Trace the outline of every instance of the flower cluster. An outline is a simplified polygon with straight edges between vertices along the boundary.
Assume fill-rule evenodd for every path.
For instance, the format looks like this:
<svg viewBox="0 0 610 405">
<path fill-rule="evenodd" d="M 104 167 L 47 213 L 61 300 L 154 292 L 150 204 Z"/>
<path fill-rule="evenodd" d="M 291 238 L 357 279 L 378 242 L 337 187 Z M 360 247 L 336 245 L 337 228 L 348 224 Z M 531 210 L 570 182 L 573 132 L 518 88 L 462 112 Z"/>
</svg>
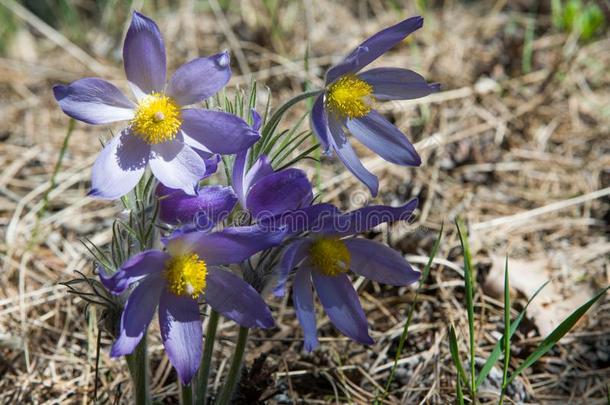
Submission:
<svg viewBox="0 0 610 405">
<path fill-rule="evenodd" d="M 318 345 L 314 289 L 328 317 L 340 332 L 361 344 L 371 344 L 366 317 L 347 272 L 351 272 L 383 284 L 408 285 L 419 279 L 419 273 L 408 264 L 400 253 L 377 241 L 355 237 L 381 224 L 408 220 L 417 206 L 417 199 L 400 207 L 368 206 L 345 214 L 331 204 L 319 202 L 304 170 L 278 163 L 276 150 L 284 151 L 298 141 L 279 142 L 286 133 L 276 131 L 281 114 L 266 121 L 253 109 L 220 109 L 207 101 L 204 108 L 196 105 L 216 95 L 231 80 L 230 59 L 226 52 L 193 60 L 178 68 L 167 82 L 164 41 L 155 22 L 135 11 L 124 41 L 123 54 L 125 73 L 133 95 L 132 101 L 111 83 L 97 78 L 86 78 L 52 89 L 61 109 L 72 118 L 94 125 L 125 121 L 125 127 L 106 144 L 93 166 L 90 196 L 115 200 L 131 192 L 140 184 L 155 181 L 148 209 L 155 208 L 155 227 L 163 231 L 154 246 L 129 246 L 130 257 L 114 270 L 100 264 L 100 282 L 123 302 L 123 310 L 111 356 L 131 355 L 145 335 L 156 311 L 165 350 L 183 385 L 190 383 L 200 366 L 203 339 L 201 305 L 205 305 L 245 328 L 273 328 L 274 322 L 264 297 L 269 290 L 283 296 L 292 277 L 292 302 L 303 330 L 305 350 L 311 351 Z M 312 131 L 326 155 L 334 151 L 349 171 L 367 186 L 374 197 L 378 192 L 378 179 L 364 168 L 347 139 L 347 132 L 387 161 L 400 165 L 417 166 L 422 163 L 415 149 L 404 134 L 374 109 L 378 101 L 424 97 L 440 88 L 415 72 L 400 68 L 377 68 L 360 71 L 423 25 L 421 16 L 407 19 L 372 36 L 326 73 L 324 89 L 309 94 L 316 97 L 310 114 Z M 224 164 L 225 185 L 211 183 L 209 178 Z"/>
</svg>

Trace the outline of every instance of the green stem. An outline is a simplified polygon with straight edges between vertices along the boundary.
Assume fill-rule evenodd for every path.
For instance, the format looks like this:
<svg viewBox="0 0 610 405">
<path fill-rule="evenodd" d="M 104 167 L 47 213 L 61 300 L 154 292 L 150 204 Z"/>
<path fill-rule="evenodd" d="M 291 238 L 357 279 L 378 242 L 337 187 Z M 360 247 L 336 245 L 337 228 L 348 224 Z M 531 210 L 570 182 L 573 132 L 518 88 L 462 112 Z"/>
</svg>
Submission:
<svg viewBox="0 0 610 405">
<path fill-rule="evenodd" d="M 182 405 L 193 405 L 193 395 L 192 386 L 191 384 L 187 385 L 184 385 L 180 384 L 181 388 L 181 401 Z"/>
<path fill-rule="evenodd" d="M 249 329 L 244 327 L 240 327 L 238 338 L 235 349 L 234 354 L 226 380 L 223 388 L 215 405 L 227 405 L 230 403 L 231 399 L 240 377 L 241 370 Z"/>
<path fill-rule="evenodd" d="M 207 327 L 203 354 L 199 370 L 198 377 L 196 400 L 198 405 L 206 405 L 207 386 L 213 351 L 216 333 L 219 320 L 219 315 L 217 311 L 212 310 L 209 317 Z"/>
<path fill-rule="evenodd" d="M 128 366 L 132 379 L 134 391 L 134 403 L 138 405 L 147 405 L 151 404 L 149 393 L 148 366 L 147 357 L 147 348 L 146 335 L 145 333 L 140 342 L 132 354 L 126 356 Z"/>
</svg>

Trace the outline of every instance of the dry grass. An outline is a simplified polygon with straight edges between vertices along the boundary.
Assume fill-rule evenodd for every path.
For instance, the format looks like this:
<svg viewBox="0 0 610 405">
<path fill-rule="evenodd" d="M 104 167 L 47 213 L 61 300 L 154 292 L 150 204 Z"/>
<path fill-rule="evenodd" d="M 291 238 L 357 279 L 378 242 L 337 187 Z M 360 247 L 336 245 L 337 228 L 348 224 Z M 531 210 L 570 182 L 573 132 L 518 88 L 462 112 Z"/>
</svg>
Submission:
<svg viewBox="0 0 610 405">
<path fill-rule="evenodd" d="M 536 23 L 529 72 L 522 71 L 526 30 L 538 3 L 523 0 L 505 7 L 506 1 L 462 4 L 451 0 L 427 13 L 425 27 L 408 43 L 383 58 L 383 65 L 408 66 L 443 84 L 442 92 L 422 100 L 382 104 L 382 108 L 416 143 L 424 162 L 418 170 L 389 165 L 361 148 L 366 164 L 382 178 L 379 202 L 396 204 L 417 195 L 422 203 L 415 224 L 371 234 L 403 250 L 414 265 L 422 268 L 442 220 L 447 224 L 462 215 L 469 225 L 477 278 L 482 286 L 495 257 L 508 253 L 517 261 L 543 263 L 536 271 L 548 272 L 559 301 L 610 283 L 610 198 L 610 37 L 582 45 L 570 36 L 553 31 L 542 6 Z M 49 193 L 49 211 L 43 211 L 43 200 L 69 122 L 52 99 L 51 84 L 93 75 L 107 77 L 125 88 L 118 52 L 129 10 L 116 7 L 100 22 L 88 19 L 81 40 L 71 41 L 67 33 L 51 28 L 11 0 L 0 0 L 15 18 L 18 29 L 0 59 L 0 225 L 0 253 L 4 269 L 0 275 L 0 403 L 89 403 L 93 397 L 98 312 L 70 294 L 58 283 L 74 277 L 73 270 L 92 271 L 90 258 L 79 241 L 86 236 L 99 245 L 110 242 L 109 226 L 118 207 L 85 197 L 92 162 L 99 150 L 98 136 L 107 136 L 107 128 L 77 124 L 54 189 Z M 327 2 L 309 0 L 280 2 L 274 18 L 260 0 L 243 1 L 226 11 L 214 0 L 207 6 L 185 0 L 169 9 L 162 0 L 158 8 L 143 9 L 157 20 L 166 39 L 171 68 L 195 56 L 230 47 L 234 56 L 234 85 L 246 85 L 252 76 L 272 89 L 276 100 L 284 100 L 301 90 L 305 79 L 318 86 L 324 69 L 364 37 L 401 18 L 390 3 L 374 0 Z M 242 403 L 256 403 L 258 386 L 269 403 L 370 403 L 377 387 L 385 383 L 414 290 L 355 280 L 377 344 L 367 348 L 340 337 L 322 314 L 318 317 L 323 346 L 311 355 L 304 354 L 295 317 L 290 302 L 269 299 L 279 326 L 268 332 L 257 332 L 250 342 L 248 365 L 264 353 L 264 367 L 246 377 Z M 456 378 L 448 350 L 447 325 L 451 322 L 466 332 L 459 244 L 454 230 L 448 231 L 417 309 L 388 403 L 452 403 Z M 514 385 L 508 396 L 516 403 L 604 403 L 610 371 L 610 301 L 606 296 L 573 333 Z M 304 167 L 313 174 L 320 173 L 323 197 L 348 209 L 368 201 L 363 188 L 334 161 L 325 161 L 321 168 Z M 111 337 L 102 333 L 99 397 L 102 403 L 129 403 L 130 391 L 125 365 L 107 356 Z M 483 360 L 503 330 L 501 304 L 483 288 L 476 289 L 478 354 Z M 161 403 L 176 403 L 175 375 L 164 355 L 156 332 L 152 334 L 154 396 Z M 213 372 L 217 388 L 237 332 L 234 324 L 223 322 Z M 533 321 L 524 323 L 513 346 L 513 367 L 532 350 L 540 337 Z M 310 44 L 310 72 L 304 72 L 302 58 Z M 548 316 L 553 316 L 555 302 L 547 302 Z M 516 308 L 524 303 L 523 297 L 515 294 Z M 482 395 L 483 400 L 495 398 L 493 392 Z M 79 1 L 84 9 L 92 1 Z"/>
</svg>

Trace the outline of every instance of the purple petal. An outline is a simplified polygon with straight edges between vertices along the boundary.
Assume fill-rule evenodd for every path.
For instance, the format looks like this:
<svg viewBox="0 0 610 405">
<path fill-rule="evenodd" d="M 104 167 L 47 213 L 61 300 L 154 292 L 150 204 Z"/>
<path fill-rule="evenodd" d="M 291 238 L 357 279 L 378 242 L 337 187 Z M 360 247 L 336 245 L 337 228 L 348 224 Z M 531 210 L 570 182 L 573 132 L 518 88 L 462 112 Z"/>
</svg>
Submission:
<svg viewBox="0 0 610 405">
<path fill-rule="evenodd" d="M 262 123 L 262 119 L 260 115 L 255 109 L 251 109 L 252 125 L 252 129 L 257 132 L 261 129 Z"/>
<path fill-rule="evenodd" d="M 419 279 L 420 273 L 412 269 L 408 262 L 395 250 L 385 245 L 375 241 L 357 238 L 353 238 L 343 241 L 350 252 L 351 260 L 351 270 L 360 275 L 377 282 L 386 284 L 399 286 L 412 284 Z"/>
<path fill-rule="evenodd" d="M 251 328 L 255 327 L 264 328 L 269 328 L 274 326 L 274 322 L 269 309 L 260 295 L 253 287 L 237 276 L 227 271 L 214 267 L 208 268 L 207 283 L 205 294 L 206 302 L 215 310 L 224 316 L 236 322 L 241 326 Z"/>
<path fill-rule="evenodd" d="M 138 86 L 134 92 L 138 95 L 138 90 L 148 94 L 154 92 L 161 92 L 164 88 L 166 76 L 166 60 L 164 43 L 158 27 L 154 21 L 143 15 L 134 11 L 131 23 L 126 35 L 123 50 L 123 57 L 125 70 L 127 78 L 131 85 Z"/>
<path fill-rule="evenodd" d="M 248 170 L 245 176 L 243 185 L 244 193 L 247 195 L 251 187 L 257 182 L 261 179 L 274 173 L 273 169 L 267 155 L 261 154 Z"/>
<path fill-rule="evenodd" d="M 205 164 L 202 158 L 189 146 L 179 141 L 171 141 L 151 146 L 153 153 L 151 157 L 150 164 L 151 169 L 155 177 L 166 186 L 170 188 L 183 190 L 186 194 L 195 195 L 195 189 L 199 181 L 205 174 Z"/>
<path fill-rule="evenodd" d="M 114 137 L 104 148 L 97 158 L 92 169 L 92 183 L 89 195 L 95 197 L 103 199 L 116 199 L 126 194 L 133 189 L 140 179 L 144 172 L 149 159 L 150 150 L 150 146 L 126 130 Z"/>
<path fill-rule="evenodd" d="M 64 113 L 73 118 L 91 124 L 104 124 L 124 120 L 129 120 L 133 118 L 135 105 L 128 99 L 123 94 L 119 89 L 110 83 L 101 79 L 95 78 L 84 78 L 67 85 L 57 85 L 53 87 L 53 92 L 56 99 Z"/>
<path fill-rule="evenodd" d="M 408 221 L 411 219 L 413 212 L 417 207 L 418 203 L 418 199 L 414 199 L 400 207 L 393 207 L 382 205 L 368 206 L 342 215 L 328 216 L 318 228 L 318 233 L 346 236 L 366 232 L 372 229 L 382 223 L 393 223 L 399 221 Z"/>
<path fill-rule="evenodd" d="M 324 94 L 318 96 L 316 100 L 313 105 L 310 117 L 311 125 L 313 131 L 317 137 L 325 153 L 328 154 L 330 151 L 330 135 L 328 127 L 328 121 L 326 112 L 324 106 Z"/>
<path fill-rule="evenodd" d="M 119 336 L 112 346 L 111 353 L 112 358 L 126 355 L 132 353 L 144 335 L 153 315 L 159 301 L 159 297 L 166 286 L 162 277 L 158 274 L 147 277 L 131 292 L 121 317 Z"/>
<path fill-rule="evenodd" d="M 255 225 L 251 226 L 226 228 L 220 231 L 211 233 L 196 232 L 187 234 L 172 240 L 168 244 L 168 248 L 173 244 L 182 245 L 181 249 L 185 249 L 190 250 L 196 253 L 209 265 L 223 265 L 243 262 L 242 261 L 261 251 L 279 245 L 285 236 L 284 230 L 269 230 Z"/>
<path fill-rule="evenodd" d="M 393 163 L 409 166 L 419 166 L 421 163 L 421 159 L 413 146 L 402 132 L 378 113 L 375 109 L 363 117 L 351 120 L 347 120 L 346 125 L 352 135 L 356 137 L 359 141 L 386 160 Z"/>
<path fill-rule="evenodd" d="M 423 97 L 440 90 L 440 86 L 438 83 L 428 84 L 425 79 L 417 73 L 410 70 L 398 68 L 375 68 L 359 74 L 361 79 L 373 86 L 373 94 L 377 100 L 405 100 Z"/>
<path fill-rule="evenodd" d="M 410 34 L 423 26 L 423 17 L 417 16 L 405 20 L 395 25 L 385 29 L 375 34 L 366 40 L 353 50 L 342 62 L 328 70 L 326 77 L 326 83 L 329 84 L 345 74 L 357 72 L 399 43 Z"/>
<path fill-rule="evenodd" d="M 237 116 L 224 112 L 192 108 L 182 110 L 182 117 L 183 119 L 182 128 L 186 135 L 202 145 L 210 151 L 215 153 L 226 154 L 233 154 L 246 149 L 256 142 L 261 136 L 250 127 L 247 123 Z"/>
<path fill-rule="evenodd" d="M 248 151 L 240 151 L 235 157 L 235 158 L 232 170 L 232 186 L 239 201 L 241 206 L 245 208 L 245 194 L 244 187 L 245 167 L 248 156 Z"/>
<path fill-rule="evenodd" d="M 182 65 L 174 72 L 168 85 L 166 93 L 176 101 L 180 105 L 184 106 L 194 104 L 204 100 L 212 96 L 225 86 L 231 77 L 231 73 L 229 55 L 226 51 L 212 56 L 199 58 Z"/>
<path fill-rule="evenodd" d="M 365 314 L 359 302 L 358 296 L 349 279 L 344 273 L 336 276 L 326 276 L 314 271 L 311 272 L 316 291 L 327 314 L 332 322 L 343 334 L 360 343 L 369 345 L 374 343 L 373 339 L 368 335 L 368 326 Z"/>
<path fill-rule="evenodd" d="M 278 297 L 284 296 L 285 292 L 285 285 L 288 279 L 290 273 L 306 256 L 311 246 L 311 241 L 306 238 L 297 240 L 289 244 L 285 249 L 283 253 L 282 258 L 278 267 L 278 281 L 273 294 Z"/>
<path fill-rule="evenodd" d="M 160 183 L 156 192 L 159 197 L 159 203 L 160 207 L 159 216 L 162 221 L 171 224 L 187 224 L 195 221 L 199 215 L 203 214 L 215 224 L 227 217 L 233 209 L 237 200 L 236 196 L 230 187 L 225 187 L 216 185 L 203 187 L 198 190 L 195 196 L 188 195 L 181 190 L 170 189 Z"/>
<path fill-rule="evenodd" d="M 310 268 L 306 266 L 302 266 L 297 270 L 293 286 L 293 301 L 296 314 L 304 334 L 304 349 L 309 352 L 316 348 L 319 344 L 317 337 L 316 316 L 315 312 L 311 281 L 311 276 L 312 272 Z"/>
<path fill-rule="evenodd" d="M 202 323 L 197 302 L 189 296 L 177 296 L 165 290 L 160 299 L 159 306 L 159 321 L 162 340 L 168 357 L 171 363 L 176 370 L 182 385 L 188 385 L 199 368 L 202 352 Z"/>
<path fill-rule="evenodd" d="M 331 134 L 331 145 L 347 169 L 363 183 L 368 187 L 373 197 L 377 195 L 379 186 L 377 177 L 368 171 L 362 164 L 345 136 L 340 122 L 333 117 L 331 115 L 329 121 L 329 126 Z"/>
<path fill-rule="evenodd" d="M 108 275 L 104 272 L 100 270 L 100 278 L 104 286 L 113 294 L 119 294 L 126 290 L 130 285 L 138 281 L 151 274 L 162 272 L 165 266 L 166 261 L 171 257 L 167 254 L 157 250 L 149 250 L 136 254 L 123 263 L 118 271 L 112 275 Z"/>
<path fill-rule="evenodd" d="M 295 234 L 306 231 L 317 232 L 325 229 L 324 225 L 330 219 L 340 214 L 339 209 L 330 204 L 322 203 L 301 209 L 285 213 L 276 217 L 261 218 L 259 224 L 267 227 L 271 229 L 278 228 L 284 228 L 287 234 Z"/>
<path fill-rule="evenodd" d="M 252 187 L 247 194 L 246 206 L 255 218 L 259 218 L 278 215 L 290 210 L 294 210 L 309 205 L 313 199 L 313 195 L 311 185 L 305 173 L 301 170 L 294 168 L 290 168 L 269 175 L 257 181 Z"/>
</svg>

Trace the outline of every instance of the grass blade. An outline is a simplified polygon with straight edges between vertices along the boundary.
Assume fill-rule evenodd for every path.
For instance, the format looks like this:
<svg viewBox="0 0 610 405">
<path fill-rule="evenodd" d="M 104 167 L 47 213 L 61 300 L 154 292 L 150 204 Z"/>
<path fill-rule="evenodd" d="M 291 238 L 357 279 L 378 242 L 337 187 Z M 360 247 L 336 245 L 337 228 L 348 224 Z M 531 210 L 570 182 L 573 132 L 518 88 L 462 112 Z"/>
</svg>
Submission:
<svg viewBox="0 0 610 405">
<path fill-rule="evenodd" d="M 469 385 L 467 376 L 463 367 L 459 356 L 459 352 L 456 334 L 453 325 L 450 325 L 449 338 L 451 356 L 455 366 L 458 372 L 458 378 L 461 378 L 466 386 Z"/>
<path fill-rule="evenodd" d="M 456 397 L 457 395 L 456 403 L 459 405 L 464 405 L 464 400 L 462 386 L 461 380 L 458 375 L 458 377 L 456 381 Z"/>
<path fill-rule="evenodd" d="M 502 340 L 504 344 L 504 363 L 502 384 L 499 405 L 503 404 L 504 397 L 506 390 L 510 357 L 510 350 L 511 334 L 505 332 L 510 330 L 510 310 L 511 306 L 510 301 L 510 292 L 508 266 L 508 256 L 507 254 L 505 264 L 504 291 L 504 326 L 505 334 Z"/>
<path fill-rule="evenodd" d="M 476 391 L 477 387 L 475 381 L 475 353 L 474 314 L 474 283 L 472 269 L 472 263 L 470 249 L 464 223 L 460 219 L 456 219 L 456 223 L 464 258 L 464 279 L 466 294 L 466 300 L 469 331 L 470 367 L 470 384 L 473 403 L 476 402 Z"/>
<path fill-rule="evenodd" d="M 515 371 L 510 377 L 507 382 L 508 384 L 514 380 L 519 374 L 532 365 L 541 357 L 546 353 L 566 334 L 567 334 L 578 321 L 606 292 L 610 287 L 606 287 L 600 291 L 588 301 L 573 312 L 556 328 L 550 333 L 536 349 Z"/>
<path fill-rule="evenodd" d="M 499 358 L 502 351 L 502 347 L 503 337 L 497 343 L 489 357 L 484 365 L 481 370 L 477 378 L 476 383 L 477 389 L 487 377 L 496 362 Z M 523 309 L 519 314 L 515 320 L 515 321 L 511 323 L 510 329 L 509 340 L 510 340 L 518 328 L 521 322 L 525 315 L 527 309 L 530 304 L 534 299 L 542 290 L 549 282 L 549 280 L 539 287 L 528 301 Z"/>
</svg>

